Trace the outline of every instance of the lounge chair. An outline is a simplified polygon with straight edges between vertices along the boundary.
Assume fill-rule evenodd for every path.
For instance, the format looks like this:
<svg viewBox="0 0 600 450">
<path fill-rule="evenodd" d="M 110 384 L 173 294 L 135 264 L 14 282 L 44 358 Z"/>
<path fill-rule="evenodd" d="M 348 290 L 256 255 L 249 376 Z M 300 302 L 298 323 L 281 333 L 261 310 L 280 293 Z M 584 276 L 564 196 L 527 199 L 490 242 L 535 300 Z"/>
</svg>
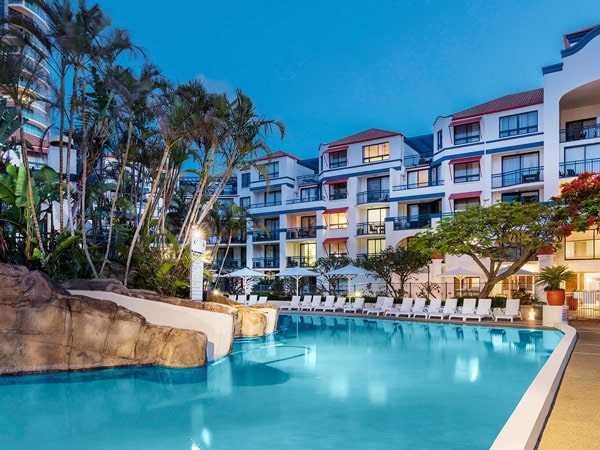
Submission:
<svg viewBox="0 0 600 450">
<path fill-rule="evenodd" d="M 380 313 L 384 314 L 393 308 L 394 297 L 378 297 L 376 304 L 374 307 L 366 309 L 367 315 L 372 313 L 377 315 L 378 317 Z"/>
<path fill-rule="evenodd" d="M 425 318 L 427 314 L 426 305 L 426 298 L 416 298 L 409 317 L 413 317 L 413 318 L 419 315 L 423 315 Z"/>
<path fill-rule="evenodd" d="M 300 308 L 300 301 L 301 297 L 299 296 L 293 296 L 289 305 L 284 305 L 279 309 L 286 310 L 299 310 Z"/>
<path fill-rule="evenodd" d="M 334 312 L 338 310 L 343 311 L 346 305 L 346 297 L 342 296 L 338 296 L 336 301 L 332 309 L 333 313 Z"/>
<path fill-rule="evenodd" d="M 229 294 L 228 296 L 229 300 L 236 301 L 237 301 L 237 296 L 234 294 Z"/>
<path fill-rule="evenodd" d="M 363 310 L 364 304 L 365 299 L 361 297 L 357 297 L 356 299 L 355 297 L 354 303 L 350 305 L 344 307 L 343 311 L 346 312 L 351 312 L 355 313 L 364 311 Z"/>
<path fill-rule="evenodd" d="M 324 311 L 328 310 L 332 310 L 335 302 L 335 296 L 331 295 L 325 296 L 325 300 L 324 304 L 314 307 L 314 310 L 320 310 Z"/>
<path fill-rule="evenodd" d="M 322 296 L 320 295 L 314 295 L 312 298 L 312 299 L 309 310 L 315 310 L 315 309 L 320 307 L 321 303 L 321 300 Z"/>
<path fill-rule="evenodd" d="M 451 320 L 454 318 L 464 319 L 462 318 L 466 315 L 471 315 L 475 313 L 476 305 L 476 298 L 464 298 L 463 305 L 461 310 L 449 315 L 448 319 Z"/>
<path fill-rule="evenodd" d="M 457 298 L 450 298 L 446 300 L 446 301 L 442 310 L 437 312 L 430 312 L 427 317 L 429 319 L 436 317 L 438 317 L 443 320 L 445 317 L 449 317 L 451 314 L 455 314 L 457 311 Z"/>
<path fill-rule="evenodd" d="M 386 315 L 394 315 L 398 317 L 402 315 L 410 317 L 411 312 L 413 305 L 413 299 L 409 297 L 404 297 L 400 306 L 401 307 L 397 307 L 388 311 L 387 311 Z"/>
<path fill-rule="evenodd" d="M 260 296 L 258 300 L 257 304 L 264 304 L 268 302 L 268 297 L 266 296 Z"/>
<path fill-rule="evenodd" d="M 430 305 L 426 307 L 424 312 L 413 313 L 413 317 L 422 316 L 426 318 L 432 313 L 438 313 L 442 311 L 441 303 L 441 299 L 439 299 L 435 298 L 431 300 Z"/>
<path fill-rule="evenodd" d="M 258 295 L 250 295 L 248 301 L 247 305 L 254 305 L 258 303 Z"/>
<path fill-rule="evenodd" d="M 499 319 L 509 319 L 512 323 L 515 318 L 522 319 L 522 315 L 520 309 L 520 299 L 507 299 L 505 308 L 503 313 L 496 314 L 494 318 L 496 322 Z"/>
<path fill-rule="evenodd" d="M 311 306 L 312 299 L 312 295 L 305 295 L 300 305 L 300 310 L 310 310 Z"/>
<path fill-rule="evenodd" d="M 484 318 L 489 318 L 494 319 L 492 312 L 491 304 L 492 302 L 491 298 L 481 298 L 478 302 L 476 310 L 472 313 L 462 313 L 463 321 L 465 321 L 468 319 L 478 319 L 479 323 Z"/>
<path fill-rule="evenodd" d="M 241 294 L 237 296 L 237 302 L 245 305 L 247 301 L 247 296 L 245 294 Z"/>
</svg>

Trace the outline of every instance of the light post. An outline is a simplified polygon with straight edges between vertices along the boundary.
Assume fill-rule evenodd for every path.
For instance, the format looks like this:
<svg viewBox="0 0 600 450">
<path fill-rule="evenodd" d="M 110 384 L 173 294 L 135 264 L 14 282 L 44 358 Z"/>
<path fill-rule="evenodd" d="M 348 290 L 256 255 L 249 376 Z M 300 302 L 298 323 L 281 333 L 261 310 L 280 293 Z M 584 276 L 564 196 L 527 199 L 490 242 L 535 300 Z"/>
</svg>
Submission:
<svg viewBox="0 0 600 450">
<path fill-rule="evenodd" d="M 204 261 L 202 257 L 206 250 L 206 241 L 202 238 L 202 234 L 201 230 L 198 226 L 194 226 L 192 233 L 191 248 L 192 260 L 192 264 L 190 272 L 190 292 L 191 300 L 196 301 L 203 301 L 203 281 Z"/>
</svg>

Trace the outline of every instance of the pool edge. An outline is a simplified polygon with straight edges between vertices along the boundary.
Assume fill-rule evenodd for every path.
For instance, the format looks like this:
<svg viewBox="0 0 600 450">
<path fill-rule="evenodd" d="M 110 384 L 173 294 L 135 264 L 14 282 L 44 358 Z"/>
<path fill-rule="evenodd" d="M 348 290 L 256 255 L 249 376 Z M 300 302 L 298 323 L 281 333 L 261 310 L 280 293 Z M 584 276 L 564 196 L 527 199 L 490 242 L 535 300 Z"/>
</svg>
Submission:
<svg viewBox="0 0 600 450">
<path fill-rule="evenodd" d="M 565 370 L 577 340 L 577 334 L 575 329 L 567 324 L 559 323 L 554 327 L 565 334 L 525 393 L 490 448 L 495 450 L 520 448 L 521 449 L 535 449 L 542 432 L 556 395 Z"/>
</svg>

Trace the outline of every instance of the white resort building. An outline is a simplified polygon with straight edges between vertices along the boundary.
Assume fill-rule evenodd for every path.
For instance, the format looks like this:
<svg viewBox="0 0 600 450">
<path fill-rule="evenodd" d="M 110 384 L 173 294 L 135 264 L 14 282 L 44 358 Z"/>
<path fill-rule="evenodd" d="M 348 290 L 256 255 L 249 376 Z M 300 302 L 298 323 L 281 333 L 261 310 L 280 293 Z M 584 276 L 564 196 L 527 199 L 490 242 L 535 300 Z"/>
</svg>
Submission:
<svg viewBox="0 0 600 450">
<path fill-rule="evenodd" d="M 270 184 L 257 169 L 250 169 L 237 174 L 226 197 L 246 208 L 255 219 L 252 230 L 229 250 L 225 268 L 248 267 L 271 274 L 294 266 L 311 267 L 320 256 L 343 255 L 358 259 L 402 243 L 439 219 L 474 204 L 487 205 L 502 201 L 542 202 L 558 194 L 560 186 L 585 171 L 600 171 L 600 25 L 563 36 L 565 47 L 561 52 L 561 62 L 543 68 L 543 88 L 508 95 L 435 119 L 431 134 L 409 138 L 398 131 L 370 129 L 320 146 L 318 158 L 303 160 L 280 150 L 264 161 Z M 566 287 L 571 290 L 600 290 L 600 243 L 596 230 L 569 236 L 559 251 L 530 261 L 524 268 L 532 272 L 551 264 L 567 264 L 578 276 Z M 447 282 L 439 274 L 459 266 L 476 269 L 468 258 L 447 257 L 444 261 L 436 259 L 419 277 L 423 281 Z M 478 293 L 478 277 L 459 280 Z M 511 281 L 532 288 L 532 277 L 526 275 Z M 497 287 L 497 294 L 507 293 L 508 285 Z M 454 293 L 451 285 L 443 294 L 450 296 Z M 215 260 L 220 264 L 224 255 L 220 252 Z"/>
</svg>

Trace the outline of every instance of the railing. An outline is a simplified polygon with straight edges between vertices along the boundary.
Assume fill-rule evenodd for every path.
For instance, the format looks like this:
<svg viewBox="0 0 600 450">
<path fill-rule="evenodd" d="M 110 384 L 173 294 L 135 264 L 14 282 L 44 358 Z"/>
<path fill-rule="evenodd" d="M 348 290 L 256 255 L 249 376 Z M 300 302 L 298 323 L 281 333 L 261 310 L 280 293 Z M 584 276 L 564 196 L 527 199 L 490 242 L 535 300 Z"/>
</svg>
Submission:
<svg viewBox="0 0 600 450">
<path fill-rule="evenodd" d="M 387 202 L 389 199 L 389 190 L 376 190 L 372 191 L 367 191 L 361 192 L 357 194 L 357 204 L 361 204 L 379 202 Z"/>
<path fill-rule="evenodd" d="M 341 192 L 337 193 L 333 193 L 329 195 L 329 200 L 335 200 L 346 199 L 347 197 L 347 192 Z"/>
<path fill-rule="evenodd" d="M 397 217 L 393 218 L 393 228 L 395 231 L 404 230 L 419 229 L 427 227 L 431 225 L 431 218 L 439 218 L 441 214 L 427 214 L 425 215 L 405 216 Z"/>
<path fill-rule="evenodd" d="M 270 180 L 277 178 L 279 178 L 279 171 L 274 171 L 272 172 L 264 174 L 260 173 L 259 174 L 258 181 L 264 181 L 268 178 Z"/>
<path fill-rule="evenodd" d="M 600 124 L 581 127 L 573 127 L 560 130 L 560 141 L 561 143 L 595 138 L 600 137 Z"/>
<path fill-rule="evenodd" d="M 233 236 L 231 242 L 231 244 L 241 244 L 245 243 L 247 239 L 245 234 L 238 234 L 240 235 Z M 229 242 L 229 236 L 227 235 L 223 235 L 218 243 L 222 244 L 228 244 Z M 208 239 L 208 244 L 211 245 L 215 245 L 217 242 L 217 237 L 215 236 L 210 236 Z"/>
<path fill-rule="evenodd" d="M 299 239 L 312 238 L 316 238 L 316 227 L 302 227 L 298 228 L 287 228 L 286 235 L 286 239 Z"/>
<path fill-rule="evenodd" d="M 268 201 L 268 202 L 252 204 L 251 207 L 252 208 L 261 208 L 266 207 L 281 206 L 282 204 L 281 200 L 274 200 L 272 201 Z"/>
<path fill-rule="evenodd" d="M 45 22 L 48 22 L 48 18 L 45 12 L 38 6 L 29 1 L 23 0 L 9 0 L 8 3 L 10 5 L 21 5 L 25 7 L 33 12 Z"/>
<path fill-rule="evenodd" d="M 377 256 L 380 253 L 360 253 L 356 255 L 356 261 L 363 261 L 371 257 Z"/>
<path fill-rule="evenodd" d="M 543 181 L 543 166 L 537 166 L 528 168 L 504 172 L 492 175 L 492 188 L 498 188 L 533 182 Z"/>
<path fill-rule="evenodd" d="M 279 268 L 279 258 L 277 257 L 264 257 L 260 258 L 254 258 L 252 259 L 253 263 L 253 268 Z"/>
<path fill-rule="evenodd" d="M 316 257 L 312 256 L 288 256 L 286 264 L 288 268 L 297 267 L 314 267 L 316 264 Z"/>
<path fill-rule="evenodd" d="M 316 174 L 309 174 L 311 175 L 307 175 L 299 176 L 297 178 L 297 182 L 298 186 L 303 186 L 307 185 L 318 184 L 318 175 Z"/>
<path fill-rule="evenodd" d="M 600 174 L 600 159 L 589 159 L 587 160 L 569 161 L 560 163 L 559 173 L 561 178 L 570 177 L 574 177 L 584 172 L 592 171 Z"/>
<path fill-rule="evenodd" d="M 329 166 L 331 169 L 336 168 L 346 167 L 348 165 L 347 160 L 348 159 L 339 159 L 341 160 L 333 161 L 334 162 L 330 161 L 329 164 Z"/>
<path fill-rule="evenodd" d="M 239 259 L 227 258 L 225 260 L 221 259 L 217 259 L 212 263 L 212 267 L 217 270 L 221 268 L 221 265 L 224 260 L 223 268 L 228 269 L 240 269 L 245 267 L 245 262 Z"/>
<path fill-rule="evenodd" d="M 378 235 L 385 234 L 385 222 L 364 222 L 357 224 L 357 235 Z"/>
<path fill-rule="evenodd" d="M 409 183 L 402 185 L 393 186 L 392 190 L 397 191 L 415 189 L 431 187 L 440 186 L 444 185 L 444 180 L 428 180 L 430 181 L 414 183 Z"/>
<path fill-rule="evenodd" d="M 303 198 L 302 197 L 300 198 L 289 200 L 286 201 L 286 204 L 291 204 L 306 203 L 323 200 L 322 199 L 320 195 L 316 195 L 312 196 Z"/>
<path fill-rule="evenodd" d="M 428 154 L 424 155 L 415 155 L 405 156 L 404 161 L 404 165 L 406 168 L 420 165 L 429 164 L 432 160 L 434 154 Z"/>
<path fill-rule="evenodd" d="M 272 229 L 264 231 L 265 230 L 254 231 L 252 234 L 254 243 L 255 242 L 268 241 L 279 240 L 280 229 Z"/>
</svg>

